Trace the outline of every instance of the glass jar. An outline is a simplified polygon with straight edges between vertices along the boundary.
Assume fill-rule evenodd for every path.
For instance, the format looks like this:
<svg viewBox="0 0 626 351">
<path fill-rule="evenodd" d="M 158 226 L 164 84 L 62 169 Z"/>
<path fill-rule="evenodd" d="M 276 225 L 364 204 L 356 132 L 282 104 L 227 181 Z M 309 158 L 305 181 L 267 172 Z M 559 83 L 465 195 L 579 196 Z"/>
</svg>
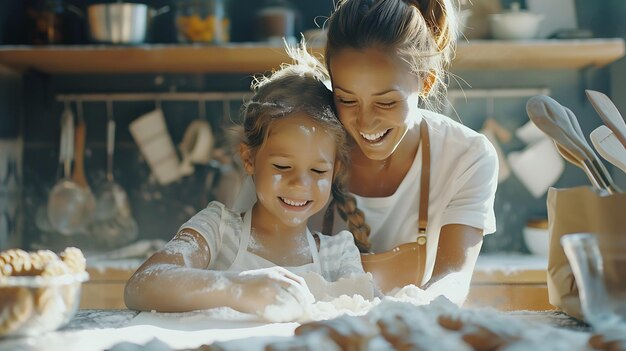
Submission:
<svg viewBox="0 0 626 351">
<path fill-rule="evenodd" d="M 78 31 L 81 25 L 79 22 L 84 15 L 79 9 L 63 0 L 38 0 L 30 2 L 26 9 L 26 17 L 28 28 L 28 42 L 35 45 L 66 44 L 72 44 L 77 43 L 80 39 L 81 33 Z"/>
<path fill-rule="evenodd" d="M 176 4 L 176 14 L 177 36 L 179 42 L 197 42 L 219 44 L 228 42 L 230 38 L 230 19 L 227 13 L 226 0 L 179 0 Z"/>
<path fill-rule="evenodd" d="M 256 14 L 258 29 L 259 40 L 269 42 L 270 44 L 282 46 L 284 40 L 290 44 L 296 43 L 296 21 L 298 17 L 297 11 L 289 1 L 283 0 L 266 0 L 263 6 Z"/>
</svg>

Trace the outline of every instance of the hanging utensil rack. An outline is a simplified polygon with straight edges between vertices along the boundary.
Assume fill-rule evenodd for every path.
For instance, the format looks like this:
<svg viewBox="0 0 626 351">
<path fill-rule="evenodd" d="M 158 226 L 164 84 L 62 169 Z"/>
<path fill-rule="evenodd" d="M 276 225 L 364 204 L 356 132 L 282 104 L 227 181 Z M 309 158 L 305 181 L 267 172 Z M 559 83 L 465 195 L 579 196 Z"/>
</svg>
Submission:
<svg viewBox="0 0 626 351">
<path fill-rule="evenodd" d="M 242 100 L 251 96 L 251 92 L 176 92 L 146 93 L 142 92 L 140 93 L 104 93 L 100 94 L 96 93 L 78 94 L 61 94 L 56 96 L 56 101 L 146 101 L 231 101 Z"/>
</svg>

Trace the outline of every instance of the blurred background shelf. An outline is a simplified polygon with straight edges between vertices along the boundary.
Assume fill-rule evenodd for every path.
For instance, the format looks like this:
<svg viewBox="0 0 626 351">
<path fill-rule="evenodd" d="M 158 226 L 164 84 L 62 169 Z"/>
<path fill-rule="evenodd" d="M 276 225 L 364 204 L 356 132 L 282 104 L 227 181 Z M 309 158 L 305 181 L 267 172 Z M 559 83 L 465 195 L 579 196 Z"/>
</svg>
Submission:
<svg viewBox="0 0 626 351">
<path fill-rule="evenodd" d="M 609 38 L 607 39 L 555 40 L 508 41 L 480 40 L 459 44 L 456 56 L 452 66 L 453 70 L 508 69 L 579 69 L 589 67 L 603 67 L 624 57 L 625 51 L 624 38 Z"/>
<path fill-rule="evenodd" d="M 232 44 L 221 46 L 177 45 L 106 46 L 100 45 L 78 46 L 0 46 L 0 65 L 19 71 L 34 70 L 49 74 L 116 73 L 213 73 L 217 72 L 250 73 L 262 72 L 276 68 L 282 63 L 288 60 L 283 48 L 250 43 L 251 44 Z M 609 39 L 509 41 L 477 40 L 459 44 L 452 68 L 454 70 L 500 69 L 505 70 L 528 69 L 577 69 L 589 67 L 603 67 L 623 57 L 625 53 L 624 38 L 611 38 Z M 323 53 L 322 47 L 313 47 L 312 52 L 319 54 Z"/>
</svg>

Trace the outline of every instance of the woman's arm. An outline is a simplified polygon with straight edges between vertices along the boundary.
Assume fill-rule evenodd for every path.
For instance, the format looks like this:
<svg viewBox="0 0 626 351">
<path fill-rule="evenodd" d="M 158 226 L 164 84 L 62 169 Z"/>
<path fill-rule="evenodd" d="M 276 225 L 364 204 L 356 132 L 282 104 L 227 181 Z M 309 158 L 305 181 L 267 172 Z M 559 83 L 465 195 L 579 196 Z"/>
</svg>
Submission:
<svg viewBox="0 0 626 351">
<path fill-rule="evenodd" d="M 451 224 L 442 226 L 432 278 L 422 287 L 432 293 L 438 295 L 443 295 L 456 304 L 461 305 L 465 300 L 468 293 L 473 271 L 482 245 L 483 236 L 482 229 L 475 228 L 470 226 L 458 224 Z"/>
</svg>

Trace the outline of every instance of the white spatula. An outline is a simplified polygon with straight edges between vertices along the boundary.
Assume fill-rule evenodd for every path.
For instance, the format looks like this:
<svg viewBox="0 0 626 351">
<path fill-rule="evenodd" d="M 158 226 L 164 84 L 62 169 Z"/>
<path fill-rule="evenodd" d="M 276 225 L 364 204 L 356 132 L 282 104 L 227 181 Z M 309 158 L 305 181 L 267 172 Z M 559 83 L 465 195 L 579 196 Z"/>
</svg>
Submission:
<svg viewBox="0 0 626 351">
<path fill-rule="evenodd" d="M 611 129 L 604 125 L 601 125 L 590 133 L 590 138 L 595 148 L 602 157 L 625 172 L 626 172 L 626 148 L 621 143 Z"/>
<path fill-rule="evenodd" d="M 616 137 L 625 148 L 626 146 L 626 123 L 619 111 L 610 98 L 601 92 L 590 90 L 586 90 L 586 95 L 594 108 L 606 125 L 613 131 Z"/>
</svg>

